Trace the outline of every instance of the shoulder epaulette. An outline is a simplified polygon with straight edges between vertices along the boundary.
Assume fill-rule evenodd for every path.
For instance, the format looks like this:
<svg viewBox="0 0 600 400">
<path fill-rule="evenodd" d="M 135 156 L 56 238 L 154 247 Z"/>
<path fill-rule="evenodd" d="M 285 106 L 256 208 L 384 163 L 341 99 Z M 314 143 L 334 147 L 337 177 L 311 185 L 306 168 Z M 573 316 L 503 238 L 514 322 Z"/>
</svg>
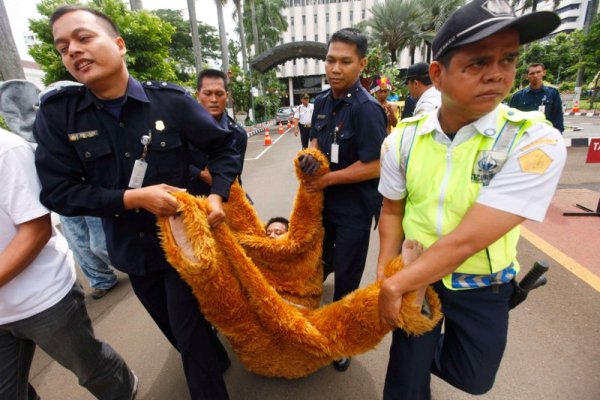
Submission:
<svg viewBox="0 0 600 400">
<path fill-rule="evenodd" d="M 41 96 L 40 100 L 40 104 L 44 104 L 50 101 L 56 100 L 65 96 L 70 95 L 82 95 L 85 91 L 85 86 L 77 84 L 76 85 L 62 86 L 55 87 L 54 89 L 49 90 Z"/>
<path fill-rule="evenodd" d="M 400 121 L 403 123 L 411 123 L 419 121 L 423 119 L 427 116 L 427 113 L 423 113 L 416 116 L 413 116 L 405 118 Z"/>
<path fill-rule="evenodd" d="M 176 84 L 170 83 L 171 82 L 159 81 L 153 81 L 147 80 L 149 81 L 140 81 L 140 82 L 144 88 L 155 89 L 164 89 L 173 90 L 184 93 L 188 92 L 182 87 Z"/>
</svg>

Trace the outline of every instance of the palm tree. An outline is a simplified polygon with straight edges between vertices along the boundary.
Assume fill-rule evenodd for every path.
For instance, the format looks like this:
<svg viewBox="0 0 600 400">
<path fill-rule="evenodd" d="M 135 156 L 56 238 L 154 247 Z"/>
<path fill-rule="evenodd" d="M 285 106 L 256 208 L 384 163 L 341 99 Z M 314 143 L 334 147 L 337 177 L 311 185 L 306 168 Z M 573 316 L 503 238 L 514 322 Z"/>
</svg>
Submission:
<svg viewBox="0 0 600 400">
<path fill-rule="evenodd" d="M 466 0 L 421 0 L 420 4 L 424 12 L 421 27 L 422 31 L 420 35 L 426 44 L 427 50 L 427 61 L 431 62 L 431 44 L 436 33 L 447 19 L 451 13 L 464 4 Z"/>
<path fill-rule="evenodd" d="M 242 6 L 242 0 L 233 0 L 236 8 L 237 19 L 238 25 L 238 33 L 240 38 L 242 55 L 243 71 L 248 71 L 247 50 L 245 30 L 244 30 Z"/>
<path fill-rule="evenodd" d="M 223 6 L 227 4 L 227 0 L 215 0 L 217 10 L 219 31 L 221 52 L 222 54 L 222 70 L 225 74 L 229 69 L 229 56 L 227 43 L 227 39 L 224 21 L 223 14 Z"/>
<path fill-rule="evenodd" d="M 0 80 L 19 79 L 25 79 L 23 68 L 20 59 L 13 37 L 6 9 L 4 4 L 4 0 L 0 0 L 0 32 L 2 39 L 0 42 L 0 52 L 2 56 L 0 59 Z"/>
<path fill-rule="evenodd" d="M 419 22 L 423 12 L 419 6 L 418 0 L 385 0 L 385 2 L 376 4 L 369 10 L 373 17 L 365 22 L 372 30 L 372 36 L 375 41 L 379 43 L 388 50 L 392 64 L 396 64 L 398 52 L 406 47 L 412 46 L 416 47 L 416 41 L 421 31 Z"/>
<path fill-rule="evenodd" d="M 287 20 L 281 12 L 288 4 L 286 0 L 248 0 L 245 5 L 245 12 L 254 15 L 254 18 L 244 20 L 246 30 L 251 32 L 250 37 L 255 47 L 255 54 L 259 54 L 270 48 L 275 46 L 280 42 L 282 33 L 286 31 L 288 26 Z"/>
</svg>

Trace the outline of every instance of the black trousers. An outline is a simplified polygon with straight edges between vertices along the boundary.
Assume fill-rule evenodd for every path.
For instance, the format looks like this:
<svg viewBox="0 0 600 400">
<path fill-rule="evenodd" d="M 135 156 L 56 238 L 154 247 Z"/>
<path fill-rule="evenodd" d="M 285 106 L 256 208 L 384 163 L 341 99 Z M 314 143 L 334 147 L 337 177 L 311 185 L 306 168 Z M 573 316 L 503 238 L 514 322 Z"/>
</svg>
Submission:
<svg viewBox="0 0 600 400">
<path fill-rule="evenodd" d="M 471 394 L 478 395 L 485 393 L 492 388 L 506 346 L 508 325 L 508 305 L 513 292 L 513 287 L 510 283 L 501 285 L 494 290 L 490 287 L 477 289 L 453 291 L 446 288 L 441 281 L 435 284 L 434 288 L 440 297 L 444 319 L 431 331 L 419 336 L 408 335 L 399 329 L 394 331 L 384 389 L 384 400 L 431 400 L 430 383 L 432 373 L 453 386 Z M 441 334 L 442 322 L 446 331 Z"/>
<path fill-rule="evenodd" d="M 209 324 L 204 317 L 190 287 L 179 276 L 175 270 L 171 269 L 163 271 L 155 272 L 143 277 L 130 275 L 130 279 L 134 292 L 168 340 L 180 352 L 189 390 L 193 400 L 222 400 L 229 399 L 222 375 L 224 371 L 229 365 L 229 361 L 226 351 Z"/>
<path fill-rule="evenodd" d="M 300 124 L 299 125 L 302 149 L 304 149 L 308 148 L 309 140 L 310 127 L 305 127 L 304 125 Z"/>
<path fill-rule="evenodd" d="M 335 273 L 335 284 L 333 301 L 336 301 L 358 288 L 361 280 L 365 265 L 367 255 L 370 236 L 370 232 L 368 228 L 364 230 L 342 226 L 326 221 L 323 222 L 325 232 L 323 244 L 324 281 L 330 273 Z"/>
</svg>

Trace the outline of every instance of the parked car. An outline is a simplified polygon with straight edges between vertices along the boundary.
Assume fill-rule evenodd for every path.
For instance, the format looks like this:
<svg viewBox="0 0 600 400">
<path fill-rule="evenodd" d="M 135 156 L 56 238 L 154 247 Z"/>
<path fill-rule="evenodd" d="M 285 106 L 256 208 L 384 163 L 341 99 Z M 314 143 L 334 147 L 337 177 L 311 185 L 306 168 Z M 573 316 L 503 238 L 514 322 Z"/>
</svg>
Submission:
<svg viewBox="0 0 600 400">
<path fill-rule="evenodd" d="M 293 108 L 289 107 L 281 107 L 283 108 L 279 108 L 276 114 L 276 121 L 277 123 L 281 122 L 283 123 L 287 123 L 288 119 L 289 121 L 293 120 L 294 112 Z"/>
</svg>

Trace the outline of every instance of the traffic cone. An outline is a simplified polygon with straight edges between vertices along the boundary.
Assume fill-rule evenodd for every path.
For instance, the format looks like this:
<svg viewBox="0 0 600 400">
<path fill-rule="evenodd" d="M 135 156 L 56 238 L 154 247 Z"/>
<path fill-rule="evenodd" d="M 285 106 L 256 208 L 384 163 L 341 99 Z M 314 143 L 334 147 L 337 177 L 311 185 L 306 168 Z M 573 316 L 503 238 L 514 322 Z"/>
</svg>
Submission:
<svg viewBox="0 0 600 400">
<path fill-rule="evenodd" d="M 291 122 L 292 121 L 288 120 L 287 127 L 289 130 L 291 127 Z"/>
<path fill-rule="evenodd" d="M 574 100 L 572 110 L 575 114 L 576 113 L 580 111 L 579 106 L 579 100 Z"/>
<path fill-rule="evenodd" d="M 281 120 L 279 123 L 278 134 L 282 134 L 284 133 L 284 129 Z"/>
<path fill-rule="evenodd" d="M 265 137 L 264 146 L 268 146 L 272 144 L 271 138 L 269 132 L 268 128 L 265 132 Z"/>
</svg>

